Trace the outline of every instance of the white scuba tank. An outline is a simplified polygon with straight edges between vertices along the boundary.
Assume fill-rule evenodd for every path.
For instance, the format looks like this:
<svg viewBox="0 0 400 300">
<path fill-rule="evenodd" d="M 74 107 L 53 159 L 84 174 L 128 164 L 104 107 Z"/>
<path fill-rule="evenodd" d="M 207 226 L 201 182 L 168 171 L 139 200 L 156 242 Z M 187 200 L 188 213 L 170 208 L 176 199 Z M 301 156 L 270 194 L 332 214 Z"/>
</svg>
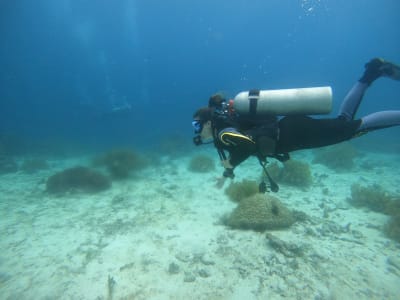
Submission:
<svg viewBox="0 0 400 300">
<path fill-rule="evenodd" d="M 280 115 L 292 115 L 301 114 L 305 115 L 322 114 L 327 114 L 331 112 L 332 104 L 332 89 L 328 86 L 323 87 L 299 88 L 290 89 L 268 90 L 255 90 L 242 92 L 236 95 L 233 102 L 233 110 L 240 114 L 259 115 L 271 114 Z"/>
</svg>

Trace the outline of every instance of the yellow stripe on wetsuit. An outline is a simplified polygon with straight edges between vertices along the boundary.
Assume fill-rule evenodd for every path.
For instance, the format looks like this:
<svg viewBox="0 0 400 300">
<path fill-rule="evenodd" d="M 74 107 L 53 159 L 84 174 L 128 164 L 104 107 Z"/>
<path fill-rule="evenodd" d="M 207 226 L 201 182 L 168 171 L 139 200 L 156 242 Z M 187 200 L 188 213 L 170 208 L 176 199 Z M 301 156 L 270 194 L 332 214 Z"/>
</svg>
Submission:
<svg viewBox="0 0 400 300">
<path fill-rule="evenodd" d="M 255 144 L 255 142 L 250 138 L 249 137 L 242 134 L 238 132 L 226 131 L 228 132 L 224 132 L 220 133 L 220 139 L 222 143 L 228 146 L 230 146 L 231 145 L 233 141 L 230 143 L 224 141 L 224 137 L 227 136 L 228 138 L 230 137 L 242 139 L 252 143 Z"/>
</svg>

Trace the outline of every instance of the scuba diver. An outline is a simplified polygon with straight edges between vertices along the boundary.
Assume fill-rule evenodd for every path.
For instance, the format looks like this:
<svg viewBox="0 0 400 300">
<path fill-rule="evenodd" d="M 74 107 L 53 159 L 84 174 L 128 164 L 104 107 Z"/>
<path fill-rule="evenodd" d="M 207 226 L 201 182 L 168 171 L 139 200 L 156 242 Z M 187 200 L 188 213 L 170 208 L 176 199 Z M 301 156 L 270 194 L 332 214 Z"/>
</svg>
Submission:
<svg viewBox="0 0 400 300">
<path fill-rule="evenodd" d="M 337 118 L 315 118 L 299 113 L 304 111 L 303 107 L 307 105 L 307 99 L 299 101 L 294 106 L 291 100 L 286 101 L 291 106 L 299 111 L 292 114 L 286 112 L 281 114 L 281 118 L 275 113 L 257 114 L 257 105 L 260 109 L 263 100 L 266 108 L 269 100 L 261 97 L 262 91 L 255 90 L 246 93 L 246 99 L 248 106 L 246 113 L 242 114 L 238 113 L 234 105 L 237 100 L 238 96 L 234 100 L 226 101 L 223 96 L 218 94 L 211 96 L 207 107 L 200 108 L 194 114 L 192 123 L 196 135 L 193 140 L 196 145 L 213 143 L 217 150 L 224 168 L 223 177 L 218 180 L 217 186 L 222 187 L 226 178 L 234 179 L 234 168 L 249 157 L 254 155 L 258 158 L 266 176 L 269 181 L 269 185 L 262 181 L 259 187 L 261 193 L 269 189 L 275 193 L 280 189 L 269 175 L 266 168 L 267 157 L 274 158 L 283 162 L 289 159 L 289 153 L 297 150 L 321 147 L 336 144 L 375 130 L 400 125 L 400 110 L 375 112 L 359 119 L 354 119 L 356 113 L 366 90 L 375 80 L 383 76 L 396 80 L 400 80 L 400 67 L 392 63 L 379 58 L 374 58 L 365 65 L 365 70 L 363 75 L 347 94 L 341 105 Z M 272 105 L 285 102 L 285 98 L 278 95 L 274 103 L 270 101 Z M 330 103 L 328 109 L 322 108 L 323 114 L 330 110 Z M 326 97 L 328 92 L 324 91 Z"/>
</svg>

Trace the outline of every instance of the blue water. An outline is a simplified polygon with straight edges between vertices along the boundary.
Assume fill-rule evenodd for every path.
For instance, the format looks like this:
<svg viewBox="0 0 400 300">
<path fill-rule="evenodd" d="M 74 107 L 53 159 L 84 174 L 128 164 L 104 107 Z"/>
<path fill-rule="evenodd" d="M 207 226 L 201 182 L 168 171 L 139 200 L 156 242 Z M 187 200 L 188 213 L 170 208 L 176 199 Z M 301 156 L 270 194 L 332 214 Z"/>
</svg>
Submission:
<svg viewBox="0 0 400 300">
<path fill-rule="evenodd" d="M 333 117 L 348 91 L 362 74 L 366 62 L 377 55 L 400 64 L 400 0 L 30 0 L 0 0 L 0 299 L 357 299 L 399 299 L 400 260 L 396 211 L 400 193 L 399 167 L 400 127 L 381 130 L 367 135 L 325 157 L 330 165 L 314 159 L 319 152 L 301 151 L 292 154 L 292 161 L 301 160 L 309 165 L 313 183 L 306 187 L 279 182 L 280 191 L 274 195 L 287 206 L 309 216 L 288 229 L 259 232 L 230 229 L 223 221 L 237 206 L 215 185 L 223 170 L 222 166 L 203 174 L 194 172 L 189 166 L 199 153 L 217 164 L 218 156 L 211 145 L 195 148 L 192 143 L 193 131 L 191 124 L 193 111 L 207 104 L 210 95 L 221 91 L 229 98 L 244 90 L 292 88 L 331 85 L 334 93 Z M 382 78 L 375 82 L 365 96 L 357 117 L 381 110 L 400 109 L 400 82 Z M 64 194 L 53 194 L 47 184 L 58 172 L 81 165 L 87 166 L 112 180 L 112 187 L 95 193 L 87 193 L 87 183 L 97 183 L 93 174 L 61 180 L 59 186 L 65 186 Z M 368 188 L 372 196 L 385 199 L 385 214 L 350 205 L 353 184 Z M 259 185 L 261 170 L 258 161 L 253 158 L 236 167 L 234 182 L 253 180 Z M 136 167 L 131 158 L 105 164 L 105 151 L 125 146 L 145 156 Z M 127 178 L 114 178 L 111 171 L 126 165 L 131 172 Z M 346 157 L 351 159 L 349 169 L 337 170 L 331 163 L 346 165 Z M 388 235 L 388 223 L 394 232 Z"/>
<path fill-rule="evenodd" d="M 320 85 L 331 85 L 334 90 L 334 110 L 338 107 L 346 92 L 361 75 L 364 63 L 377 55 L 400 63 L 400 22 L 398 18 L 400 2 L 396 0 L 308 0 L 246 0 L 219 1 L 215 0 L 189 1 L 180 0 L 166 1 L 44 0 L 0 0 L 0 134 L 11 135 L 24 142 L 28 140 L 36 146 L 47 139 L 84 146 L 132 144 L 138 147 L 151 147 L 172 134 L 190 139 L 192 134 L 190 123 L 193 111 L 206 103 L 210 94 L 220 91 L 231 97 L 241 91 L 253 88 L 272 89 Z M 360 114 L 385 109 L 399 109 L 400 83 L 381 79 L 370 90 L 360 110 Z M 398 135 L 398 129 L 391 129 L 381 133 Z M 119 107 L 132 107 L 128 111 L 114 112 Z"/>
</svg>

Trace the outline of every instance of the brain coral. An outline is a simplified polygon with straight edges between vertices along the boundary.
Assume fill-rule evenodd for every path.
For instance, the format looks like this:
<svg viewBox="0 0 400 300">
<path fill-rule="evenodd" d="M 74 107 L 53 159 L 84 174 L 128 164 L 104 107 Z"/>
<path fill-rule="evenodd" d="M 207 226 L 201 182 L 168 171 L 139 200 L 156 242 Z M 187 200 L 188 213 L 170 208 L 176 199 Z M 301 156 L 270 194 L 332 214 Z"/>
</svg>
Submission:
<svg viewBox="0 0 400 300">
<path fill-rule="evenodd" d="M 292 186 L 304 188 L 308 188 L 312 183 L 312 177 L 310 168 L 308 164 L 304 162 L 292 159 L 287 161 L 283 163 L 283 168 L 279 167 L 277 163 L 274 163 L 268 166 L 268 171 L 272 178 L 278 181 Z M 264 174 L 263 176 L 264 180 L 265 178 Z"/>
<path fill-rule="evenodd" d="M 78 191 L 92 193 L 101 191 L 107 189 L 112 185 L 109 179 L 101 173 L 82 166 L 78 166 L 72 168 L 66 169 L 53 175 L 49 177 L 46 183 L 46 191 L 53 194 L 62 194 L 73 191 Z"/>
<path fill-rule="evenodd" d="M 314 158 L 313 162 L 315 163 L 322 164 L 334 170 L 340 171 L 349 170 L 353 168 L 354 164 L 354 160 L 359 154 L 355 147 L 350 143 L 345 143 L 335 145 L 314 150 Z"/>
<path fill-rule="evenodd" d="M 148 166 L 149 162 L 145 157 L 134 151 L 130 149 L 115 149 L 107 152 L 103 155 L 95 158 L 93 162 L 95 166 L 105 166 L 108 171 L 113 179 L 125 179 L 129 177 L 131 173 L 141 170 Z"/>
<path fill-rule="evenodd" d="M 250 229 L 258 231 L 263 231 L 269 229 L 277 229 L 291 226 L 295 222 L 295 218 L 292 212 L 281 203 L 277 198 L 263 194 L 257 194 L 250 197 L 243 199 L 233 211 L 225 220 L 225 224 L 233 228 L 244 229 Z"/>
<path fill-rule="evenodd" d="M 225 193 L 232 201 L 236 202 L 240 202 L 241 200 L 251 196 L 258 193 L 259 191 L 258 183 L 256 182 L 257 181 L 244 179 L 240 182 L 231 182 L 231 184 L 225 189 Z"/>
</svg>

